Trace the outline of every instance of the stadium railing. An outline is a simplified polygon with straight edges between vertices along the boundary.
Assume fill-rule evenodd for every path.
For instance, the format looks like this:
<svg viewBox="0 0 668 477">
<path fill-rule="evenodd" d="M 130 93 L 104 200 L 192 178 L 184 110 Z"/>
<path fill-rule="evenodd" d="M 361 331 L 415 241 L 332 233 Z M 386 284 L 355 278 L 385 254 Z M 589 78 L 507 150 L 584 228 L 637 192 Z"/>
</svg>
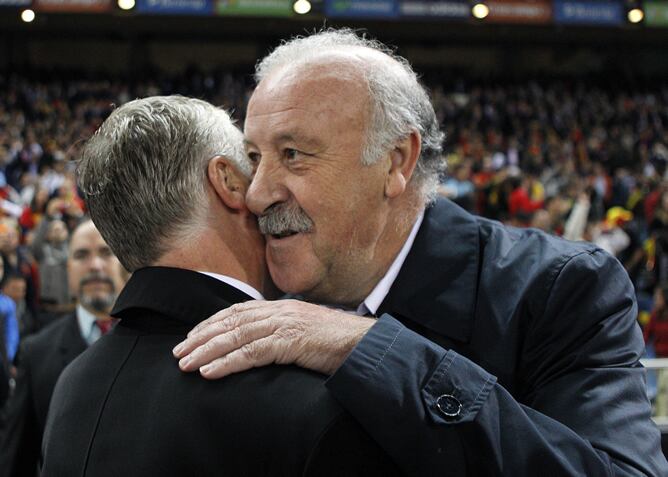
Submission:
<svg viewBox="0 0 668 477">
<path fill-rule="evenodd" d="M 668 358 L 660 358 L 656 359 L 642 359 L 641 362 L 648 371 L 648 393 L 653 402 L 653 418 L 663 434 L 668 433 Z"/>
</svg>

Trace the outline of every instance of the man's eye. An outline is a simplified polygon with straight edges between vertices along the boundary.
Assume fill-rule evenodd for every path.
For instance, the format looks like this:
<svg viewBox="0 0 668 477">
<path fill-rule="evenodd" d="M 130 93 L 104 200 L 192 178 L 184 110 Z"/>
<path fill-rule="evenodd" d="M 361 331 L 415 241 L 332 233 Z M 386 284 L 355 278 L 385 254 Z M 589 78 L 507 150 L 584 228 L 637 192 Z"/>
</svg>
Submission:
<svg viewBox="0 0 668 477">
<path fill-rule="evenodd" d="M 257 164 L 260 160 L 260 154 L 256 152 L 249 152 L 247 155 L 247 156 L 249 160 L 252 164 Z"/>
<path fill-rule="evenodd" d="M 292 161 L 297 159 L 300 153 L 298 150 L 290 148 L 289 148 L 285 150 L 285 156 L 287 160 Z"/>
<path fill-rule="evenodd" d="M 110 248 L 102 248 L 101 250 L 100 248 L 99 254 L 101 257 L 106 258 L 113 256 L 113 253 Z"/>
</svg>

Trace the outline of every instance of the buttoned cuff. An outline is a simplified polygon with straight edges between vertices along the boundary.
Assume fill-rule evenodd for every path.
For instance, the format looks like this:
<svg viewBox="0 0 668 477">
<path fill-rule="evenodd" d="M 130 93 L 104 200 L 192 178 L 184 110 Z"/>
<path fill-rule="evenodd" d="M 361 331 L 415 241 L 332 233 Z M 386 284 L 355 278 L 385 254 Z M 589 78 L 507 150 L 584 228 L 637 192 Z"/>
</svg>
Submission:
<svg viewBox="0 0 668 477">
<path fill-rule="evenodd" d="M 450 349 L 446 354 L 421 392 L 423 401 L 433 421 L 438 424 L 449 424 L 473 421 L 480 409 L 487 399 L 497 379 L 476 364 Z"/>
<path fill-rule="evenodd" d="M 466 358 L 451 350 L 446 350 L 409 329 L 388 314 L 384 314 L 370 329 L 337 371 L 327 380 L 327 387 L 338 397 L 357 395 L 359 399 L 375 399 L 380 397 L 405 399 L 412 394 L 421 401 L 425 413 L 436 424 L 449 425 L 473 420 L 488 396 L 497 378 Z"/>
</svg>

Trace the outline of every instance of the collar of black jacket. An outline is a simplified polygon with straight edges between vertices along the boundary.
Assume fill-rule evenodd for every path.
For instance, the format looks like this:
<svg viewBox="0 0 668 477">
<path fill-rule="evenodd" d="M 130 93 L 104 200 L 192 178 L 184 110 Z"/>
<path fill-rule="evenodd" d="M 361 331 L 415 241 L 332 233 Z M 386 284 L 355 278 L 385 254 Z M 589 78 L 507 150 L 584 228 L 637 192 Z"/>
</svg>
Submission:
<svg viewBox="0 0 668 477">
<path fill-rule="evenodd" d="M 195 271 L 166 267 L 147 267 L 135 271 L 121 292 L 111 313 L 114 317 L 125 319 L 139 314 L 143 311 L 154 312 L 175 319 L 188 325 L 194 325 L 232 304 L 254 299 L 241 291 L 219 280 Z"/>
<path fill-rule="evenodd" d="M 377 314 L 387 313 L 408 319 L 420 325 L 459 341 L 468 342 L 472 332 L 477 290 L 480 255 L 479 225 L 475 217 L 448 200 L 441 199 L 426 210 L 424 219 L 413 245 L 395 281 Z"/>
</svg>

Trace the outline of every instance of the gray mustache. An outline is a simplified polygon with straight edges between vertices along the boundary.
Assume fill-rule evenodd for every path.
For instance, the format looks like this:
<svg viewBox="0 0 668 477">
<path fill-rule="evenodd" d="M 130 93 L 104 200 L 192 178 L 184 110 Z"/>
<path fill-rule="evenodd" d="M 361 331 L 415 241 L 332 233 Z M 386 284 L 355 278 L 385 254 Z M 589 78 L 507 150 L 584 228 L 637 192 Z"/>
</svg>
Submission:
<svg viewBox="0 0 668 477">
<path fill-rule="evenodd" d="M 82 287 L 94 281 L 103 282 L 109 285 L 115 292 L 115 287 L 114 283 L 111 278 L 103 274 L 93 272 L 84 276 L 80 281 L 79 287 Z"/>
<path fill-rule="evenodd" d="M 309 232 L 313 227 L 313 222 L 308 215 L 304 212 L 302 208 L 295 204 L 279 203 L 272 206 L 258 218 L 258 224 L 261 233 L 265 235 L 278 235 L 290 232 Z"/>
</svg>

